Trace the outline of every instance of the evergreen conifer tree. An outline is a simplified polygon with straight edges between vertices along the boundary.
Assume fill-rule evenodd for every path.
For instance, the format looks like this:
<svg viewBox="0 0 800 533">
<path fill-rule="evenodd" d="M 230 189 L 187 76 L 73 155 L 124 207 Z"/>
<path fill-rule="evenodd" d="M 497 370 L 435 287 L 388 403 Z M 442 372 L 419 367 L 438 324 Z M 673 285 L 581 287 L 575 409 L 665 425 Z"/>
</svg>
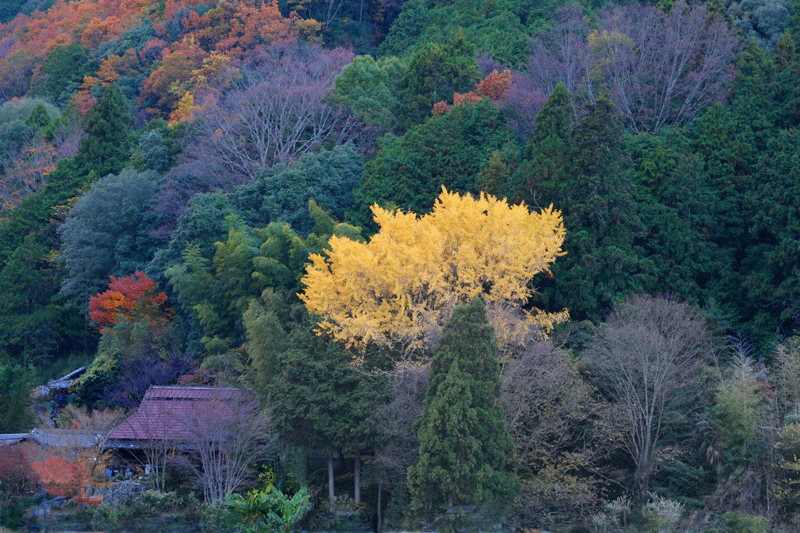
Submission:
<svg viewBox="0 0 800 533">
<path fill-rule="evenodd" d="M 512 189 L 509 193 L 509 197 L 515 197 L 534 207 L 545 206 L 555 202 L 558 198 L 555 194 L 560 183 L 568 181 L 570 158 L 568 141 L 572 131 L 571 124 L 575 113 L 572 104 L 572 98 L 564 83 L 558 83 L 545 105 L 535 119 L 535 129 L 523 152 L 523 161 L 510 181 Z"/>
<path fill-rule="evenodd" d="M 423 415 L 417 426 L 420 447 L 418 460 L 408 471 L 408 484 L 414 507 L 435 513 L 446 506 L 482 504 L 508 505 L 519 492 L 519 483 L 510 468 L 513 446 L 502 412 L 497 406 L 500 367 L 496 345 L 483 301 L 476 296 L 469 304 L 457 307 L 446 325 L 432 361 Z"/>
<path fill-rule="evenodd" d="M 86 174 L 93 172 L 99 179 L 111 173 L 118 174 L 129 161 L 132 154 L 132 146 L 131 125 L 133 120 L 127 100 L 118 86 L 112 83 L 104 92 L 102 97 L 87 113 L 83 119 L 83 128 L 87 135 L 81 142 L 75 160 L 78 167 Z"/>
<path fill-rule="evenodd" d="M 23 366 L 4 365 L 0 362 L 0 389 L 2 393 L 0 397 L 0 433 L 10 433 L 28 431 L 33 420 L 33 416 L 28 404 L 28 397 L 30 393 L 30 372 Z"/>
<path fill-rule="evenodd" d="M 644 234 L 637 203 L 635 185 L 628 180 L 627 156 L 619 114 L 609 100 L 601 98 L 585 107 L 587 112 L 573 128 L 566 143 L 568 168 L 540 185 L 544 206 L 551 202 L 563 212 L 567 236 L 564 247 L 567 253 L 553 264 L 553 287 L 544 286 L 540 292 L 553 308 L 567 307 L 573 319 L 596 318 L 616 300 L 627 294 L 647 291 L 653 278 L 652 265 L 642 259 L 635 240 Z"/>
<path fill-rule="evenodd" d="M 399 88 L 400 109 L 399 118 L 408 130 L 426 121 L 435 103 L 442 100 L 452 103 L 454 92 L 465 93 L 473 89 L 480 79 L 480 70 L 474 58 L 474 46 L 465 39 L 463 32 L 459 32 L 455 37 L 443 45 L 428 44 L 412 56 Z"/>
</svg>

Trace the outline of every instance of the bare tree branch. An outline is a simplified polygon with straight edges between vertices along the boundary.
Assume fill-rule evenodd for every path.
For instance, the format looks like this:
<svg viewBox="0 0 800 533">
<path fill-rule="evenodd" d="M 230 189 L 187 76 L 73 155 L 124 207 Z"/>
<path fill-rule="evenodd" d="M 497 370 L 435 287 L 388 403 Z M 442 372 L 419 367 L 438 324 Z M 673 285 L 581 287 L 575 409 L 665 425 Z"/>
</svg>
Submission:
<svg viewBox="0 0 800 533">
<path fill-rule="evenodd" d="M 657 449 L 665 413 L 679 407 L 689 407 L 697 394 L 697 386 L 702 362 L 713 353 L 704 318 L 695 310 L 684 303 L 642 295 L 627 298 L 599 328 L 585 355 L 602 388 L 616 404 L 616 414 L 627 429 L 621 443 L 636 465 L 634 475 L 640 495 L 646 495 L 650 476 L 658 461 Z"/>
</svg>

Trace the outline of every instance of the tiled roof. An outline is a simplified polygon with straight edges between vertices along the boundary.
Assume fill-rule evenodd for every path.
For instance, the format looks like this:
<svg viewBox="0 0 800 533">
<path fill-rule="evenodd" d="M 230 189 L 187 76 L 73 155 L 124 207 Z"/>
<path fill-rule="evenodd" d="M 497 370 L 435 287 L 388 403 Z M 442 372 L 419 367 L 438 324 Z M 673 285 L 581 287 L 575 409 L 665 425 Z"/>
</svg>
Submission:
<svg viewBox="0 0 800 533">
<path fill-rule="evenodd" d="M 85 448 L 97 445 L 102 438 L 105 432 L 93 430 L 70 430 L 48 429 L 34 429 L 30 435 L 35 441 L 44 446 L 75 448 Z"/>
<path fill-rule="evenodd" d="M 227 422 L 250 412 L 255 405 L 254 398 L 250 391 L 232 388 L 192 387 L 151 387 L 146 393 L 137 412 L 113 430 L 108 436 L 107 446 L 118 446 L 121 441 L 135 442 L 168 440 L 176 443 L 190 441 L 201 436 L 205 438 L 215 438 L 225 427 Z"/>
</svg>

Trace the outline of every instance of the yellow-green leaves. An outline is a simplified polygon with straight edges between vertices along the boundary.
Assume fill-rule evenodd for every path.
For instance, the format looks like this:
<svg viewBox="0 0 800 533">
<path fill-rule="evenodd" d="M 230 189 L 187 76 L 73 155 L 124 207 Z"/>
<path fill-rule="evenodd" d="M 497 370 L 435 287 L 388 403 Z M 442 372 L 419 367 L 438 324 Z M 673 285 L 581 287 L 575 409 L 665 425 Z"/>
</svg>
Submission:
<svg viewBox="0 0 800 533">
<path fill-rule="evenodd" d="M 369 344 L 403 349 L 407 355 L 418 350 L 428 354 L 438 341 L 444 323 L 456 306 L 480 294 L 484 300 L 500 346 L 516 342 L 535 331 L 546 331 L 556 322 L 566 318 L 566 313 L 522 312 L 519 308 L 533 293 L 528 283 L 534 275 L 546 270 L 560 253 L 565 234 L 560 213 L 551 208 L 532 214 L 525 205 L 510 205 L 503 200 L 484 195 L 479 198 L 448 192 L 444 187 L 431 214 L 419 217 L 412 213 L 391 212 L 374 205 L 372 211 L 381 231 L 365 243 L 333 236 L 327 256 L 313 255 L 303 282 L 307 288 L 301 296 L 309 311 L 321 316 L 320 332 L 329 334 L 352 349 L 362 350 Z"/>
</svg>

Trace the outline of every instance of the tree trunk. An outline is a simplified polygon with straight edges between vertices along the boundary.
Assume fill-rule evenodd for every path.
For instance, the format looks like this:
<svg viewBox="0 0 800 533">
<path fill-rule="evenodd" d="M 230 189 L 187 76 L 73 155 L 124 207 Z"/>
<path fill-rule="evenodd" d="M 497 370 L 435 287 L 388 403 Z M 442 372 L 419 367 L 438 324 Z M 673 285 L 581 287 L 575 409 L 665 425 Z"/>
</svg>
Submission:
<svg viewBox="0 0 800 533">
<path fill-rule="evenodd" d="M 329 453 L 328 464 L 328 491 L 330 510 L 332 513 L 334 509 L 334 482 L 333 459 L 333 450 L 331 449 Z"/>
<path fill-rule="evenodd" d="M 377 527 L 376 529 L 377 533 L 382 533 L 382 481 L 379 481 L 378 484 L 377 507 Z"/>
<path fill-rule="evenodd" d="M 356 450 L 354 461 L 354 497 L 356 506 L 361 504 L 361 493 L 360 489 L 361 473 L 361 467 L 360 452 Z"/>
</svg>

